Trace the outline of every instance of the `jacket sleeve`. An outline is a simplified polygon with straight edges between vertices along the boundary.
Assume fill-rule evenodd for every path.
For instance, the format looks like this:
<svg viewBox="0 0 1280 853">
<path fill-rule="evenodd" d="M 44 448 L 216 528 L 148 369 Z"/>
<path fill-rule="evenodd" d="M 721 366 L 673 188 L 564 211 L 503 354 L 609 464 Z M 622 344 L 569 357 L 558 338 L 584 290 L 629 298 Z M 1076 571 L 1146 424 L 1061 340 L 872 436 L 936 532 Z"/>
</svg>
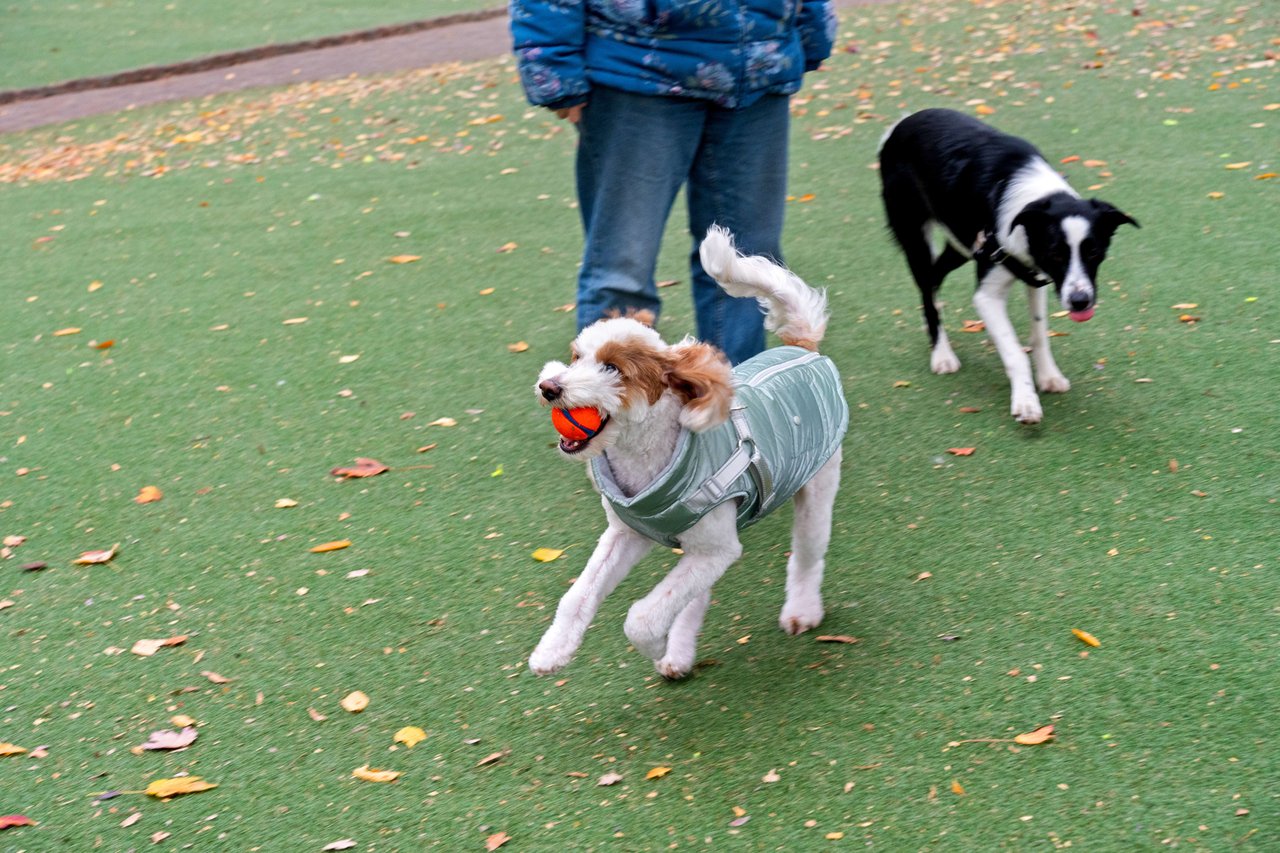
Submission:
<svg viewBox="0 0 1280 853">
<path fill-rule="evenodd" d="M 584 56 L 586 0 L 510 0 L 509 9 L 514 51 L 521 80 L 528 101 L 533 105 L 560 108 L 585 101 L 590 85 L 586 77 Z"/>
<path fill-rule="evenodd" d="M 828 0 L 802 0 L 798 23 L 805 56 L 805 72 L 816 70 L 831 54 L 836 36 L 838 23 L 835 10 Z"/>
</svg>

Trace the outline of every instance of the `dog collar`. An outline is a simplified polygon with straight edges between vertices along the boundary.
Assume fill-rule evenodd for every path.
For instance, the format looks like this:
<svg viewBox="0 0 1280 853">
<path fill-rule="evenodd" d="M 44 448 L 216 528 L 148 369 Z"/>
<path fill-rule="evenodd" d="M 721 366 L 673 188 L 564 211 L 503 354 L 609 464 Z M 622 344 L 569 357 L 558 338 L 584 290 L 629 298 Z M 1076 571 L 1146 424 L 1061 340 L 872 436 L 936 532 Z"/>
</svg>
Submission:
<svg viewBox="0 0 1280 853">
<path fill-rule="evenodd" d="M 1038 268 L 1025 264 L 1006 250 L 994 235 L 984 231 L 979 238 L 979 244 L 972 257 L 981 264 L 1004 267 L 1010 273 L 1027 285 L 1037 288 L 1053 284 L 1052 279 Z"/>
</svg>

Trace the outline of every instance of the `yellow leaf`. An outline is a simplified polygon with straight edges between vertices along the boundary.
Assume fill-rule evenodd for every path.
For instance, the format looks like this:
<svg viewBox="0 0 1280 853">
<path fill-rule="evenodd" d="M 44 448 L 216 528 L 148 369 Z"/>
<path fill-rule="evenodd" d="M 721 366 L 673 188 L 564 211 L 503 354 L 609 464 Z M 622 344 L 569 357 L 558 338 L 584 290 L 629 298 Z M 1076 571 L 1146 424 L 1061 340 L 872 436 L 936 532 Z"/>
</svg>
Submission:
<svg viewBox="0 0 1280 853">
<path fill-rule="evenodd" d="M 352 771 L 352 776 L 365 781 L 386 783 L 395 781 L 401 775 L 401 771 L 371 769 L 366 764 Z"/>
<path fill-rule="evenodd" d="M 510 352 L 517 353 L 527 351 L 529 348 L 529 344 L 524 341 L 518 341 L 518 342 L 510 344 L 507 347 Z"/>
<path fill-rule="evenodd" d="M 1101 646 L 1099 640 L 1091 634 L 1082 630 L 1073 628 L 1072 633 L 1076 638 L 1088 645 L 1096 648 Z"/>
<path fill-rule="evenodd" d="M 27 749 L 8 742 L 0 742 L 0 756 L 10 756 L 23 754 L 27 752 Z"/>
<path fill-rule="evenodd" d="M 368 696 L 360 691 L 353 691 L 340 701 L 341 707 L 352 713 L 359 713 L 369 706 L 370 700 Z"/>
<path fill-rule="evenodd" d="M 993 114 L 996 112 L 995 108 L 985 104 L 980 104 L 976 106 L 975 111 L 978 115 L 988 116 Z"/>
<path fill-rule="evenodd" d="M 962 796 L 966 793 L 964 788 L 958 780 L 953 780 L 950 787 L 951 791 L 958 796 Z"/>
<path fill-rule="evenodd" d="M 842 839 L 844 836 L 843 832 L 836 831 L 834 832 L 825 833 L 824 838 L 827 840 L 837 841 Z"/>
<path fill-rule="evenodd" d="M 806 193 L 796 198 L 797 202 L 802 203 L 807 203 L 813 201 L 816 197 L 816 195 L 812 193 Z"/>
<path fill-rule="evenodd" d="M 210 790 L 217 787 L 217 783 L 208 783 L 198 776 L 188 776 L 166 779 L 154 780 L 147 788 L 145 794 L 164 799 L 179 795 Z"/>
<path fill-rule="evenodd" d="M 507 242 L 497 249 L 497 253 L 509 253 L 518 248 L 518 244 L 514 242 Z"/>
<path fill-rule="evenodd" d="M 174 716 L 170 720 L 171 724 L 179 728 L 183 728 L 195 726 L 197 721 L 191 716 L 184 714 L 179 714 Z"/>
<path fill-rule="evenodd" d="M 344 549 L 350 547 L 353 543 L 349 540 L 337 540 L 317 545 L 309 550 L 313 553 L 324 553 Z"/>
<path fill-rule="evenodd" d="M 163 495 L 160 489 L 154 486 L 143 486 L 140 490 L 138 495 L 134 498 L 134 502 L 138 504 L 144 504 L 161 500 Z"/>
<path fill-rule="evenodd" d="M 911 386 L 911 382 L 904 380 L 900 380 L 894 382 L 892 387 L 897 388 L 905 388 Z"/>
<path fill-rule="evenodd" d="M 645 778 L 651 780 L 661 778 L 671 772 L 672 767 L 658 766 L 647 772 Z"/>
<path fill-rule="evenodd" d="M 421 256 L 408 254 L 402 254 L 388 257 L 388 262 L 395 264 L 406 264 L 415 262 L 421 260 Z"/>
<path fill-rule="evenodd" d="M 1246 168 L 1252 164 L 1251 160 L 1250 161 L 1237 162 L 1225 164 L 1224 168 L 1228 170 L 1238 170 Z"/>
<path fill-rule="evenodd" d="M 456 426 L 457 422 L 455 419 L 447 417 L 441 417 L 427 424 L 429 426 L 451 427 Z"/>
<path fill-rule="evenodd" d="M 532 558 L 541 562 L 550 562 L 556 560 L 564 553 L 564 549 L 538 548 L 531 553 Z"/>
<path fill-rule="evenodd" d="M 396 732 L 393 738 L 394 742 L 405 744 L 407 748 L 411 748 L 423 740 L 427 739 L 428 735 L 422 728 L 414 726 L 408 726 L 402 728 Z"/>
<path fill-rule="evenodd" d="M 1041 744 L 1053 738 L 1054 729 L 1054 725 L 1050 724 L 1038 728 L 1035 730 L 1015 736 L 1014 741 L 1019 744 L 1026 745 L 1036 745 Z"/>
<path fill-rule="evenodd" d="M 490 295 L 495 292 L 495 288 L 490 287 L 478 291 L 479 295 Z"/>
</svg>

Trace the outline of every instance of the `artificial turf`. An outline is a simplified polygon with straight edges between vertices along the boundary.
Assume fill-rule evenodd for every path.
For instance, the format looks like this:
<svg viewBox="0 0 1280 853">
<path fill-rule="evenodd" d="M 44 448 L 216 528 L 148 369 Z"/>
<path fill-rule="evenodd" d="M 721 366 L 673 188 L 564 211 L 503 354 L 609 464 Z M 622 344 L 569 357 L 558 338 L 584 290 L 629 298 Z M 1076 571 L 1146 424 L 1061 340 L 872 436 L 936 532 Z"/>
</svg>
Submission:
<svg viewBox="0 0 1280 853">
<path fill-rule="evenodd" d="M 622 638 L 625 609 L 676 561 L 666 552 L 648 558 L 604 606 L 577 659 L 559 676 L 536 680 L 522 665 L 603 524 L 581 468 L 556 458 L 552 428 L 530 389 L 541 361 L 566 352 L 579 233 L 571 198 L 572 132 L 524 105 L 510 60 L 207 99 L 0 139 L 3 322 L 0 326 L 0 533 L 26 537 L 0 569 L 0 741 L 48 753 L 0 757 L 0 811 L 39 821 L 0 833 L 0 850 L 141 849 L 159 831 L 166 847 L 308 851 L 350 837 L 360 850 L 477 849 L 502 831 L 511 850 L 874 847 L 887 850 L 1274 848 L 1280 841 L 1279 763 L 1269 730 L 1277 703 L 1277 358 L 1280 336 L 1271 246 L 1277 213 L 1275 80 L 1265 3 L 1094 10 L 1047 3 L 950 3 L 847 11 L 837 53 L 796 100 L 786 259 L 801 276 L 829 288 L 833 316 L 824 349 L 842 368 L 853 414 L 827 577 L 824 634 L 856 636 L 854 645 L 787 637 L 776 629 L 790 513 L 784 510 L 744 533 L 745 556 L 716 587 L 694 678 L 669 685 Z M 952 334 L 963 370 L 932 376 L 914 288 L 882 225 L 874 166 L 877 139 L 903 110 L 940 105 L 975 111 L 1040 145 L 1080 189 L 1114 202 L 1143 224 L 1115 237 L 1096 317 L 1085 325 L 1055 320 L 1054 350 L 1073 390 L 1046 397 L 1041 426 L 1013 424 L 998 359 L 981 334 Z M 130 752 L 179 713 L 196 718 L 200 738 L 183 752 Z M 219 787 L 165 802 L 132 792 L 185 771 Z M 666 289 L 662 333 L 674 340 L 693 328 L 685 284 Z M 676 212 L 658 274 L 683 281 L 687 240 Z M 950 328 L 971 317 L 967 269 L 943 289 Z M 374 478 L 339 480 L 328 471 L 364 455 L 392 467 Z M 129 653 L 137 639 L 188 636 L 148 658 Z M 403 771 L 390 785 L 351 778 L 364 765 Z M 74 566 L 79 553 L 120 543 L 110 564 Z M 1036 747 L 1007 740 L 1050 722 L 1056 738 Z M 404 725 L 430 734 L 411 750 L 392 742 Z M 372 698 L 358 716 L 338 705 L 354 689 Z M 551 564 L 530 558 L 537 547 L 567 550 Z M 132 502 L 145 485 L 162 489 L 160 502 Z M 325 554 L 308 549 L 341 538 L 352 546 Z"/>
</svg>

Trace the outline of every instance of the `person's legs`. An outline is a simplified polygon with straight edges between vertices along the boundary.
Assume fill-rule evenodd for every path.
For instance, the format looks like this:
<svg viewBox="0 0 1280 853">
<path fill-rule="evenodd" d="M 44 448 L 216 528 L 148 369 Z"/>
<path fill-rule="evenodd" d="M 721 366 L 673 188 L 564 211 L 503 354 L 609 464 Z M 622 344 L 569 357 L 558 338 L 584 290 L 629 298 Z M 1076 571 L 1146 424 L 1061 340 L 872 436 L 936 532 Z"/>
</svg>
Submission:
<svg viewBox="0 0 1280 853">
<path fill-rule="evenodd" d="M 742 110 L 711 109 L 706 132 L 690 174 L 687 192 L 693 249 L 690 264 L 699 338 L 720 347 L 734 365 L 764 350 L 763 313 L 754 299 L 729 297 L 701 268 L 697 248 L 712 223 L 729 228 L 740 252 L 764 255 L 782 263 L 781 243 L 787 182 L 789 115 L 789 98 L 773 94 Z"/>
<path fill-rule="evenodd" d="M 578 279 L 577 320 L 579 330 L 614 311 L 625 314 L 630 309 L 645 309 L 657 316 L 661 305 L 653 278 L 664 228 L 677 192 L 686 179 L 701 135 L 707 105 L 691 100 L 631 94 L 606 88 L 595 88 L 582 114 L 577 159 L 577 186 L 585 239 L 582 266 Z"/>
</svg>

